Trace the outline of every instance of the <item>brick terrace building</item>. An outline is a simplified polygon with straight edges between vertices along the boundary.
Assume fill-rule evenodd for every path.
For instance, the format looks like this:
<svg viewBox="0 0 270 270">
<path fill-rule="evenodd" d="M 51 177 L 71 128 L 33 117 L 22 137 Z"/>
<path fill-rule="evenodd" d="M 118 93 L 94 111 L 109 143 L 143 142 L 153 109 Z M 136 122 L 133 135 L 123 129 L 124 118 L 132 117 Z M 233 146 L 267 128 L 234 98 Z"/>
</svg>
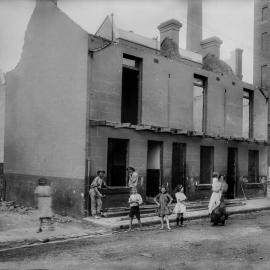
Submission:
<svg viewBox="0 0 270 270">
<path fill-rule="evenodd" d="M 52 181 L 54 210 L 60 213 L 80 216 L 89 214 L 89 203 L 88 194 L 89 182 L 99 167 L 107 170 L 107 183 L 111 187 L 105 201 L 105 207 L 112 207 L 126 204 L 128 193 L 126 167 L 133 164 L 143 179 L 140 183 L 140 191 L 149 201 L 157 194 L 159 185 L 165 183 L 172 190 L 179 183 L 184 184 L 189 200 L 208 199 L 211 191 L 211 175 L 214 170 L 226 175 L 229 186 L 228 198 L 243 196 L 240 184 L 243 177 L 249 178 L 246 193 L 252 196 L 264 195 L 259 183 L 260 176 L 267 175 L 267 107 L 264 96 L 254 86 L 242 81 L 225 62 L 219 59 L 221 40 L 215 37 L 204 40 L 199 44 L 201 51 L 196 53 L 178 48 L 181 23 L 175 20 L 170 20 L 159 25 L 160 42 L 113 26 L 110 16 L 106 18 L 94 36 L 83 30 L 58 9 L 54 2 L 38 0 L 27 29 L 21 60 L 15 69 L 7 74 L 7 104 L 5 146 L 5 167 L 8 199 L 31 205 L 33 201 L 33 191 L 39 176 L 46 176 Z"/>
<path fill-rule="evenodd" d="M 269 96 L 270 82 L 270 0 L 255 0 L 254 3 L 254 73 L 253 71 L 254 77 L 254 85 L 258 86 L 267 98 Z M 268 117 L 268 142 L 269 140 L 269 126 L 270 128 L 269 116 Z M 270 167 L 269 160 L 270 154 L 268 150 L 268 168 Z M 270 109 L 268 114 L 269 115 Z"/>
</svg>

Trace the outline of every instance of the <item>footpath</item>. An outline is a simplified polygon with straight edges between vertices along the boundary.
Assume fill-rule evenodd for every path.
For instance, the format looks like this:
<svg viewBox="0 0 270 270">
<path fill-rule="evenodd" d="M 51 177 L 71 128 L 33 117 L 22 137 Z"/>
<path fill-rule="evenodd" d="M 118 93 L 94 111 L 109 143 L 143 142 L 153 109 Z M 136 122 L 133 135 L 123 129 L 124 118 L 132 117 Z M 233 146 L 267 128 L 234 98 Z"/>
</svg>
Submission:
<svg viewBox="0 0 270 270">
<path fill-rule="evenodd" d="M 98 237 L 102 235 L 106 235 L 127 228 L 129 223 L 129 220 L 127 216 L 127 209 L 121 213 L 117 213 L 111 212 L 108 217 L 97 219 L 90 217 L 79 220 L 68 217 L 64 217 L 56 215 L 54 218 L 54 231 L 50 231 L 46 226 L 42 233 L 37 233 L 38 223 L 37 210 L 29 208 L 7 206 L 2 204 L 2 207 L 0 204 L 0 252 L 6 249 L 13 248 L 58 241 L 68 241 L 74 239 L 93 237 Z M 227 210 L 229 215 L 253 212 L 255 211 L 270 210 L 270 198 L 263 198 L 261 199 L 255 199 L 238 202 L 236 203 L 228 202 Z M 192 203 L 190 203 L 186 217 L 187 220 L 208 218 L 208 213 L 205 206 Z M 160 221 L 153 211 L 145 206 L 145 215 L 142 210 L 142 220 L 143 226 L 149 226 L 159 224 Z M 175 220 L 175 215 L 171 215 L 170 220 Z M 137 224 L 136 220 L 134 220 L 134 224 Z"/>
<path fill-rule="evenodd" d="M 229 215 L 247 213 L 257 211 L 270 210 L 270 198 L 259 198 L 261 199 L 239 200 L 227 200 L 226 203 L 227 211 Z M 129 224 L 128 211 L 127 209 L 122 209 L 122 213 L 120 210 L 115 214 L 112 209 L 108 214 L 109 218 L 95 219 L 92 217 L 88 217 L 83 220 L 87 221 L 90 224 L 110 229 L 114 231 L 128 228 Z M 185 220 L 191 220 L 198 219 L 209 218 L 208 210 L 207 208 L 208 202 L 204 201 L 205 202 L 187 203 L 187 212 L 185 216 Z M 155 214 L 155 210 L 156 206 L 141 207 L 141 219 L 143 226 L 149 226 L 157 224 L 160 224 L 160 218 Z M 175 222 L 176 218 L 175 213 L 169 216 L 170 221 Z M 132 223 L 137 224 L 136 218 Z M 146 208 L 150 208 L 149 210 Z"/>
</svg>

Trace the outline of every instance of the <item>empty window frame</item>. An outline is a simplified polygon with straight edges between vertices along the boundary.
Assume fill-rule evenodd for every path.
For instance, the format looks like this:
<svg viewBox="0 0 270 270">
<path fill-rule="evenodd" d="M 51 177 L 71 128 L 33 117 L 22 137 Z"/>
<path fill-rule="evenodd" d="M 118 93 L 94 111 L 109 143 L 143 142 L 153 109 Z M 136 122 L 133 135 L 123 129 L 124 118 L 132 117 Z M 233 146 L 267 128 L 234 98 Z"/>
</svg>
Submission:
<svg viewBox="0 0 270 270">
<path fill-rule="evenodd" d="M 242 125 L 242 131 L 243 137 L 248 138 L 252 138 L 253 136 L 253 91 L 252 91 L 245 89 L 244 88 L 243 95 L 243 103 L 242 108 L 243 112 Z"/>
<path fill-rule="evenodd" d="M 268 36 L 268 32 L 263 32 L 261 35 L 261 49 L 263 50 L 267 50 Z"/>
<path fill-rule="evenodd" d="M 142 59 L 138 58 L 125 54 L 123 54 L 122 80 L 122 90 L 121 113 L 121 123 L 130 123 L 135 125 L 140 123 L 141 113 L 141 73 Z"/>
<path fill-rule="evenodd" d="M 193 129 L 196 131 L 206 132 L 206 98 L 207 90 L 206 92 L 207 84 L 207 78 L 194 74 L 193 93 Z"/>
<path fill-rule="evenodd" d="M 268 90 L 263 88 L 266 88 L 268 77 L 267 75 L 268 71 L 268 66 L 266 65 L 262 65 L 261 68 L 261 88 L 264 90 Z"/>
<path fill-rule="evenodd" d="M 268 6 L 264 6 L 263 8 L 262 6 L 262 19 L 261 17 L 262 21 L 263 21 L 267 20 L 268 14 Z"/>
<path fill-rule="evenodd" d="M 201 146 L 200 149 L 200 184 L 210 184 L 212 180 L 212 175 L 214 168 L 214 147 L 212 146 Z"/>
</svg>

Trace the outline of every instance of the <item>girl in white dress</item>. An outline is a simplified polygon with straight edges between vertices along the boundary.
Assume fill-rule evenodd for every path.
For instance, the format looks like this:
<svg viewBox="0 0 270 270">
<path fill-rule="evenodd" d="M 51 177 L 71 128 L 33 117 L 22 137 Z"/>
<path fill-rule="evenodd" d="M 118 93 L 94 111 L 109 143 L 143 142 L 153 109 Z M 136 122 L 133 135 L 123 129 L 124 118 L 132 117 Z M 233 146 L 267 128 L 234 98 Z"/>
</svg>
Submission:
<svg viewBox="0 0 270 270">
<path fill-rule="evenodd" d="M 176 223 L 177 226 L 179 226 L 179 222 L 180 222 L 180 226 L 183 227 L 184 215 L 186 212 L 186 208 L 185 201 L 187 198 L 185 194 L 184 193 L 184 189 L 182 185 L 178 185 L 176 188 L 176 192 L 175 194 L 176 200 L 176 204 L 174 208 L 173 213 L 177 214 Z"/>
</svg>

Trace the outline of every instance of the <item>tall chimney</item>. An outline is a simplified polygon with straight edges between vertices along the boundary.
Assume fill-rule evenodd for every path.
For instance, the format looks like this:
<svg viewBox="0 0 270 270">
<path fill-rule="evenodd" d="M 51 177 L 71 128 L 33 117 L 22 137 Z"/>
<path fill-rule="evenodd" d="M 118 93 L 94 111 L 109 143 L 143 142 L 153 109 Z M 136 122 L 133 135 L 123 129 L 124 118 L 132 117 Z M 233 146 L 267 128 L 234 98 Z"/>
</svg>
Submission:
<svg viewBox="0 0 270 270">
<path fill-rule="evenodd" d="M 187 34 L 186 45 L 186 49 L 195 52 L 200 52 L 201 49 L 200 44 L 201 40 L 202 42 L 202 0 L 188 0 L 187 22 Z"/>
<path fill-rule="evenodd" d="M 176 44 L 178 49 L 179 49 L 179 31 L 182 26 L 182 24 L 178 21 L 174 19 L 171 19 L 162 23 L 158 26 L 158 30 L 160 31 L 160 43 L 161 45 L 165 38 L 169 38 L 170 39 Z"/>
<path fill-rule="evenodd" d="M 201 52 L 203 56 L 203 57 L 208 54 L 210 54 L 216 56 L 218 58 L 220 58 L 220 47 L 222 43 L 222 40 L 217 37 L 213 36 L 215 37 L 211 37 L 204 40 L 200 42 L 201 48 Z"/>
<path fill-rule="evenodd" d="M 242 58 L 243 50 L 239 48 L 235 49 L 235 74 L 241 81 L 243 77 L 242 70 Z"/>
</svg>

